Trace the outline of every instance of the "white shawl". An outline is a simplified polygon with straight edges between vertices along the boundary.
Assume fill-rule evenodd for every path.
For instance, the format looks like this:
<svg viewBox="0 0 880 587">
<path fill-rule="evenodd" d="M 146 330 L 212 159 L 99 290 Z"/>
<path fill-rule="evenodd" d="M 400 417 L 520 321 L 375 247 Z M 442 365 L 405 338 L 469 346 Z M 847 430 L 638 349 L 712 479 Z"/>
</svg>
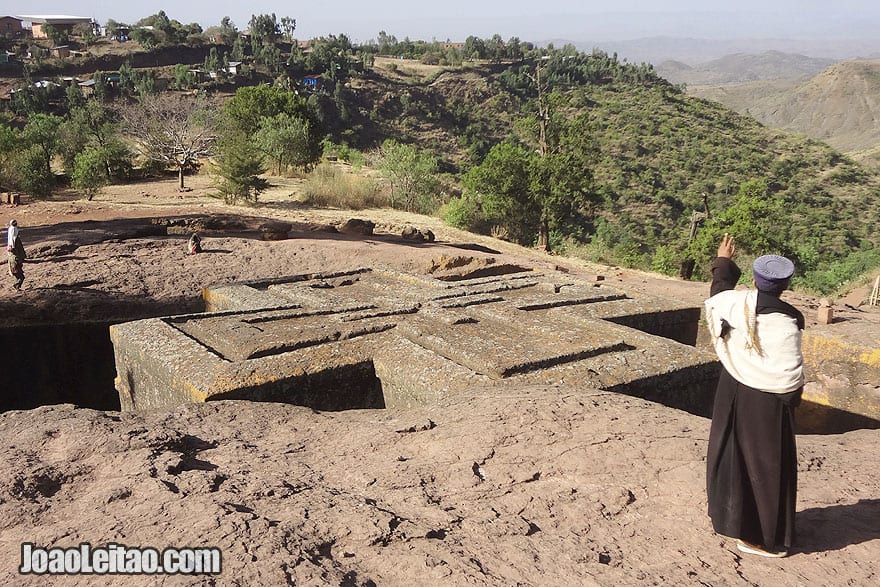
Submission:
<svg viewBox="0 0 880 587">
<path fill-rule="evenodd" d="M 721 362 L 730 375 L 744 385 L 770 393 L 785 393 L 797 390 L 804 383 L 801 343 L 801 331 L 794 317 L 779 312 L 756 314 L 757 290 L 725 290 L 705 300 L 706 317 L 715 350 Z M 726 321 L 729 327 L 724 331 L 722 321 Z"/>
</svg>

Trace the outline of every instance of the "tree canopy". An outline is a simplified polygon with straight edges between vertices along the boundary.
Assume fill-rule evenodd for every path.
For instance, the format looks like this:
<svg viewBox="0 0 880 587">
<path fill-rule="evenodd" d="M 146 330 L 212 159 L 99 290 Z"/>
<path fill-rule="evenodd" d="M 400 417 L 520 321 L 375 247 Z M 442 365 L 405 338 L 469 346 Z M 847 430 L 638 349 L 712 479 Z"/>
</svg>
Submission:
<svg viewBox="0 0 880 587">
<path fill-rule="evenodd" d="M 320 124 L 314 112 L 305 100 L 293 92 L 269 86 L 261 85 L 243 87 L 236 90 L 235 94 L 224 105 L 223 110 L 225 123 L 227 127 L 243 133 L 249 137 L 259 130 L 263 120 L 282 113 L 307 120 L 320 130 Z"/>
<path fill-rule="evenodd" d="M 165 93 L 155 96 L 143 96 L 138 102 L 121 105 L 120 112 L 127 133 L 136 143 L 138 149 L 145 158 L 178 170 L 179 188 L 184 189 L 184 171 L 197 164 L 199 160 L 212 154 L 217 137 L 218 123 L 215 105 L 209 104 L 206 100 L 178 94 Z"/>
</svg>

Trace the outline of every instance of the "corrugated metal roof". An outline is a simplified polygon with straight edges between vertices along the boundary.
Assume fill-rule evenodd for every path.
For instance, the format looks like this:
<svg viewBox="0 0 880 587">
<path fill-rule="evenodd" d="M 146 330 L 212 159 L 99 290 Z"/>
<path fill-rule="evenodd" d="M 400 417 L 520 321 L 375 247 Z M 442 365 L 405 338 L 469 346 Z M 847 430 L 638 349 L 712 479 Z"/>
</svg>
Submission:
<svg viewBox="0 0 880 587">
<path fill-rule="evenodd" d="M 90 22 L 94 19 L 90 17 L 77 16 L 71 15 L 15 15 L 15 18 L 38 24 L 56 22 L 62 24 L 71 24 L 79 22 Z M 72 21 L 70 22 L 61 22 L 63 21 Z"/>
</svg>

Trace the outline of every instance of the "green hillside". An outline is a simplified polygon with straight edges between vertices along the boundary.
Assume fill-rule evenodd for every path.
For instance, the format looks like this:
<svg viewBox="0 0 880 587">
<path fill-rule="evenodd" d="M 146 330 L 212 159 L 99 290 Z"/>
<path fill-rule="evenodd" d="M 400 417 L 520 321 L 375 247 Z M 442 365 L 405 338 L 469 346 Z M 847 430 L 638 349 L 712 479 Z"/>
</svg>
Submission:
<svg viewBox="0 0 880 587">
<path fill-rule="evenodd" d="M 589 172 L 586 203 L 551 235 L 553 244 L 586 251 L 605 260 L 675 273 L 682 258 L 689 255 L 698 261 L 697 274 L 711 255 L 712 236 L 727 228 L 747 223 L 750 236 L 740 235 L 743 253 L 760 254 L 769 246 L 795 257 L 802 272 L 832 271 L 854 253 L 870 264 L 877 260 L 880 177 L 823 143 L 768 128 L 717 103 L 690 97 L 655 75 L 650 67 L 629 65 L 601 53 L 586 55 L 559 51 L 542 64 L 544 98 L 550 110 L 549 130 L 558 137 L 553 149 L 574 154 L 568 164 Z M 457 175 L 478 164 L 493 145 L 512 141 L 537 150 L 537 93 L 535 63 L 519 63 L 442 70 L 432 78 L 391 82 L 377 69 L 360 81 L 346 109 L 357 114 L 333 129 L 337 139 L 365 149 L 390 136 L 431 150 Z M 712 217 L 701 230 L 707 234 L 686 252 L 692 211 L 704 209 L 704 194 Z M 824 290 L 831 288 L 824 277 L 811 285 Z M 747 194 L 758 198 L 758 202 L 745 201 Z M 525 237 L 536 239 L 534 230 Z"/>
</svg>

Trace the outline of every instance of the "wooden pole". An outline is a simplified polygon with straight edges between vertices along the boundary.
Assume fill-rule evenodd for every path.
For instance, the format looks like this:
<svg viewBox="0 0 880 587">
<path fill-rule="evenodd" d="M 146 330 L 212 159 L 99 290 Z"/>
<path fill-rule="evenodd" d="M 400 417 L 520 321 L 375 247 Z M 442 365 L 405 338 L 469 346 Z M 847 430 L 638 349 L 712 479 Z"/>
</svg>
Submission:
<svg viewBox="0 0 880 587">
<path fill-rule="evenodd" d="M 548 109 L 544 101 L 543 87 L 541 80 L 542 61 L 543 57 L 539 57 L 536 66 L 536 81 L 538 96 L 539 124 L 539 153 L 542 158 L 546 156 L 548 151 L 547 138 Z M 539 227 L 538 242 L 537 244 L 539 249 L 549 252 L 551 249 L 549 241 L 549 222 L 543 209 Z"/>
<path fill-rule="evenodd" d="M 869 305 L 874 306 L 880 305 L 880 275 L 875 280 L 871 294 L 869 300 Z"/>
</svg>

